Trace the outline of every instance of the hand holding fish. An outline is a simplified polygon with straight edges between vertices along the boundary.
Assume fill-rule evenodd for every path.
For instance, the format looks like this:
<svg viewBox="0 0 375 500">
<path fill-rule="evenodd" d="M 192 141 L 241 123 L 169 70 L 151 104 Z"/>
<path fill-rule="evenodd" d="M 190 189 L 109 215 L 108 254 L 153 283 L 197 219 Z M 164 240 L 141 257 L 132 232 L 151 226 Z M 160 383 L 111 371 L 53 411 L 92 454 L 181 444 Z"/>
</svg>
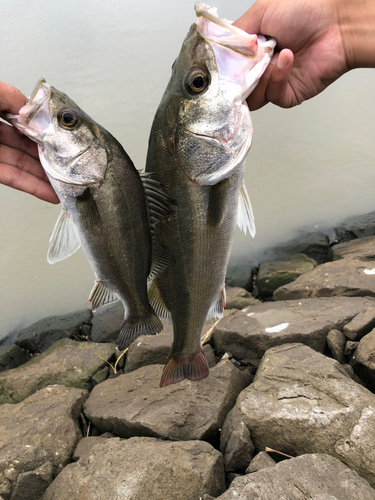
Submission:
<svg viewBox="0 0 375 500">
<path fill-rule="evenodd" d="M 40 163 L 36 144 L 25 136 L 20 134 L 16 129 L 0 121 L 0 183 L 33 195 L 45 201 L 53 203 L 59 203 L 59 200 L 51 186 L 45 173 Z M 2 113 L 5 112 L 13 114 L 17 114 L 20 108 L 25 104 L 26 98 L 19 90 L 8 84 L 0 82 L 0 117 L 3 117 Z"/>
<path fill-rule="evenodd" d="M 293 107 L 317 95 L 346 72 L 354 68 L 375 66 L 374 50 L 375 46 L 375 2 L 348 0 L 286 0 L 282 2 L 278 0 L 258 0 L 234 25 L 250 33 L 260 33 L 274 37 L 278 43 L 276 48 L 281 51 L 274 55 L 270 65 L 265 72 L 258 86 L 249 97 L 248 102 L 251 111 L 258 109 L 270 102 L 285 108 Z"/>
</svg>

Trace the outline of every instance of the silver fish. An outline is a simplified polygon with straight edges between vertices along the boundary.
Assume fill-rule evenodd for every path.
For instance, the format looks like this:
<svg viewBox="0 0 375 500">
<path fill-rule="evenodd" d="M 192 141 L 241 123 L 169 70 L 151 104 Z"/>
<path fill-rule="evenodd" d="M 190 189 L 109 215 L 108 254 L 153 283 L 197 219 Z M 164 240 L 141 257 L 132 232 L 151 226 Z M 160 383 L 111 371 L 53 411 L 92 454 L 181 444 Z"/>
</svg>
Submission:
<svg viewBox="0 0 375 500">
<path fill-rule="evenodd" d="M 159 184 L 147 174 L 140 175 L 119 142 L 108 132 L 96 123 L 67 96 L 49 85 L 42 78 L 37 84 L 28 102 L 20 111 L 18 116 L 8 116 L 12 124 L 37 143 L 41 162 L 55 191 L 60 199 L 63 208 L 52 234 L 47 258 L 51 264 L 67 258 L 81 246 L 95 274 L 96 279 L 88 301 L 93 311 L 100 306 L 121 299 L 125 309 L 124 321 L 119 338 L 119 346 L 122 350 L 140 335 L 158 333 L 162 328 L 162 324 L 149 303 L 147 295 L 147 280 L 152 264 L 152 228 L 159 221 L 167 217 L 170 212 L 170 200 L 162 191 Z M 153 273 L 161 272 L 169 259 L 155 247 Z M 146 197 L 149 203 L 150 213 L 146 205 Z"/>
<path fill-rule="evenodd" d="M 159 386 L 166 386 L 184 379 L 199 380 L 208 376 L 209 371 L 201 346 L 201 333 L 205 320 L 215 316 L 221 316 L 225 302 L 224 281 L 236 223 L 245 231 L 256 234 L 250 201 L 243 182 L 245 161 L 252 139 L 252 125 L 246 99 L 257 83 L 270 61 L 276 41 L 247 33 L 218 18 L 216 11 L 202 4 L 196 4 L 197 21 L 190 29 L 172 69 L 172 76 L 154 118 L 149 144 L 146 171 L 155 172 L 159 180 L 169 186 L 169 193 L 177 202 L 175 216 L 165 225 L 156 228 L 156 236 L 164 248 L 168 250 L 174 262 L 161 276 L 154 279 L 150 292 L 151 302 L 159 316 L 171 317 L 174 329 L 174 341 Z"/>
</svg>

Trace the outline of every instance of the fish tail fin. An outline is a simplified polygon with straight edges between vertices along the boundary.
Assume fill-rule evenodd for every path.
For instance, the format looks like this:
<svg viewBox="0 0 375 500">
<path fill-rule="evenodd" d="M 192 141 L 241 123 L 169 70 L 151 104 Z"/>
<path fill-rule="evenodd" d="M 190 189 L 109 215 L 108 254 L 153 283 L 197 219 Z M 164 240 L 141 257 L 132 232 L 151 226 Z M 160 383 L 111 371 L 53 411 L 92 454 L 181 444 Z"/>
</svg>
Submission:
<svg viewBox="0 0 375 500">
<path fill-rule="evenodd" d="M 203 350 L 202 346 L 200 346 L 199 350 L 187 360 L 179 360 L 171 356 L 164 369 L 160 382 L 160 387 L 165 387 L 169 385 L 177 383 L 185 379 L 193 381 L 201 380 L 208 377 L 209 373 L 209 369 Z"/>
<path fill-rule="evenodd" d="M 118 339 L 118 347 L 120 351 L 126 348 L 138 337 L 142 335 L 154 335 L 158 333 L 164 328 L 162 323 L 155 313 L 151 307 L 149 314 L 145 317 L 139 317 L 135 319 L 126 319 L 121 329 Z"/>
</svg>

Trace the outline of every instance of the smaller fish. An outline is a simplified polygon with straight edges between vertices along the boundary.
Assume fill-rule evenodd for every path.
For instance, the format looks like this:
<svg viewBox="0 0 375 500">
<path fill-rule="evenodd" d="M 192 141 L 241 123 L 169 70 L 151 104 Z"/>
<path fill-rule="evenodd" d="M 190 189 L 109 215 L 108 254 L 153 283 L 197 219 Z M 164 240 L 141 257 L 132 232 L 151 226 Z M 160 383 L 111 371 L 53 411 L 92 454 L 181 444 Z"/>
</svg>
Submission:
<svg viewBox="0 0 375 500">
<path fill-rule="evenodd" d="M 162 330 L 162 324 L 149 303 L 147 293 L 147 278 L 162 272 L 168 264 L 168 256 L 157 246 L 152 246 L 152 235 L 155 224 L 170 217 L 173 200 L 163 192 L 159 183 L 152 179 L 152 174 L 139 174 L 129 157 L 116 139 L 87 115 L 65 94 L 48 85 L 44 79 L 40 79 L 27 103 L 20 111 L 18 116 L 6 116 L 14 126 L 37 143 L 41 162 L 51 183 L 61 202 L 63 208 L 52 234 L 47 259 L 52 264 L 71 256 L 81 245 L 95 274 L 96 279 L 88 300 L 92 310 L 120 299 L 125 309 L 124 322 L 118 339 L 119 349 L 125 349 L 138 335 L 155 334 Z"/>
</svg>

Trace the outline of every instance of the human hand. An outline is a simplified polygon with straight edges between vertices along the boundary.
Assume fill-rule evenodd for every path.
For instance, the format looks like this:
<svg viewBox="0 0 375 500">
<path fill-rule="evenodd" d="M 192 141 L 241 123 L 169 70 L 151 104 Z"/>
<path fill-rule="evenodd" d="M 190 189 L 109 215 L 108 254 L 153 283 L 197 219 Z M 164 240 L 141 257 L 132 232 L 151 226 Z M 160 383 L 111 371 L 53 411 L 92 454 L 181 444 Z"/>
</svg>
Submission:
<svg viewBox="0 0 375 500">
<path fill-rule="evenodd" d="M 0 183 L 33 195 L 45 201 L 52 203 L 59 203 L 59 200 L 48 180 L 43 168 L 39 160 L 37 145 L 27 137 L 22 135 L 13 127 L 3 122 L 0 122 Z M 17 114 L 20 108 L 25 104 L 26 98 L 20 91 L 10 85 L 0 82 L 0 117 L 4 117 L 2 113 L 7 112 L 13 114 Z"/>
<path fill-rule="evenodd" d="M 339 14 L 340 8 L 344 11 L 352 0 L 340 0 L 341 6 L 336 0 L 270 0 L 258 0 L 234 25 L 250 33 L 269 35 L 276 39 L 279 53 L 275 53 L 271 62 L 256 88 L 248 98 L 249 110 L 257 110 L 269 102 L 285 108 L 292 107 L 318 94 L 352 67 L 347 44 L 349 40 L 342 38 L 346 31 L 342 26 L 347 21 Z"/>
</svg>

